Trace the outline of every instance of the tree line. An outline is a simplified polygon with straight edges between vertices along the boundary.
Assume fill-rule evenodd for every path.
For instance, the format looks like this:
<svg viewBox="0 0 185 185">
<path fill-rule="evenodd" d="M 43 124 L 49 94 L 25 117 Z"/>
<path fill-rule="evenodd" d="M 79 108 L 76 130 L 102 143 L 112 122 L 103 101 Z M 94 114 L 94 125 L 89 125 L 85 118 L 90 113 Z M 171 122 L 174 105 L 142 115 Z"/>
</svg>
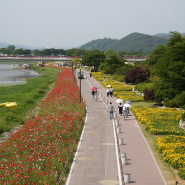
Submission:
<svg viewBox="0 0 185 185">
<path fill-rule="evenodd" d="M 55 56 L 59 55 L 74 56 L 82 56 L 87 53 L 89 53 L 93 50 L 85 50 L 76 48 L 68 49 L 69 50 L 58 49 L 52 48 L 40 50 L 36 49 L 34 50 L 19 48 L 21 49 L 16 49 L 14 45 L 10 45 L 6 48 L 0 48 L 0 53 L 8 55 L 18 55 L 35 56 Z M 108 50 L 101 53 L 104 53 L 106 57 L 111 57 L 109 56 L 114 55 L 120 57 L 144 57 L 149 55 L 149 53 L 135 52 L 131 52 L 121 51 L 117 53 L 111 49 Z"/>
</svg>

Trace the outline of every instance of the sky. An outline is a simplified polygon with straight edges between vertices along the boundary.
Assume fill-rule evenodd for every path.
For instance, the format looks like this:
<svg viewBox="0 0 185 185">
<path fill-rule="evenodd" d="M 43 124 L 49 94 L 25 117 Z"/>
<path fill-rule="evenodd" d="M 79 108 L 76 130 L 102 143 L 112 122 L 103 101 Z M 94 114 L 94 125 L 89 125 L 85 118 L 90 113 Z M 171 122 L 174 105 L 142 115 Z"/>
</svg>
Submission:
<svg viewBox="0 0 185 185">
<path fill-rule="evenodd" d="M 184 9 L 185 5 L 185 0 L 5 0 L 0 0 L 0 42 L 4 42 L 17 45 L 25 45 L 33 47 L 56 48 L 61 48 L 66 47 L 70 48 L 77 47 L 91 41 L 91 40 L 107 38 L 120 39 L 134 32 L 142 33 L 152 35 L 159 33 L 168 33 L 171 31 L 177 31 L 183 33 L 185 32 L 185 26 L 184 21 L 185 13 Z"/>
</svg>

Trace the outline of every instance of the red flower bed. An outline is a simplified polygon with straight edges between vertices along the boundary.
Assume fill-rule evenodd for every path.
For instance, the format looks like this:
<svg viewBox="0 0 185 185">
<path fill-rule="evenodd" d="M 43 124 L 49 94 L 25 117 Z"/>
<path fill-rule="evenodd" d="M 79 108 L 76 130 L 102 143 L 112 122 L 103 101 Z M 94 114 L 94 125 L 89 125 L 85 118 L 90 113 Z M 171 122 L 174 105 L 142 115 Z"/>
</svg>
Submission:
<svg viewBox="0 0 185 185">
<path fill-rule="evenodd" d="M 38 116 L 32 120 L 27 120 L 22 129 L 15 133 L 4 143 L 0 145 L 0 184 L 6 185 L 7 184 L 54 184 L 55 182 L 55 172 L 61 173 L 63 168 L 62 163 L 66 161 L 70 151 L 70 160 L 72 161 L 74 152 L 75 152 L 78 140 L 80 136 L 83 125 L 82 119 L 85 114 L 85 107 L 83 103 L 79 104 L 79 89 L 76 83 L 74 83 L 72 74 L 71 73 L 71 69 L 64 68 L 57 80 L 52 91 L 50 93 L 45 100 L 43 100 L 39 106 L 40 108 Z M 66 166 L 67 170 L 69 170 L 69 166 Z"/>
</svg>

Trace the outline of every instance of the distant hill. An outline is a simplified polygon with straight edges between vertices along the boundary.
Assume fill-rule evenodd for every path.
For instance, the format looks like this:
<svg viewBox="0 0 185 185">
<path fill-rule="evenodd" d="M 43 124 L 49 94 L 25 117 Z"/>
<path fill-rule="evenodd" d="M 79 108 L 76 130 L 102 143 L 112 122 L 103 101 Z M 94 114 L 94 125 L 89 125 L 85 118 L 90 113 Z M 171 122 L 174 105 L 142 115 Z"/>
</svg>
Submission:
<svg viewBox="0 0 185 185">
<path fill-rule="evenodd" d="M 143 53 L 151 52 L 157 45 L 162 44 L 166 44 L 168 40 L 167 39 L 154 36 L 143 34 L 135 32 L 134 32 L 121 39 L 117 41 L 107 48 L 108 49 L 112 49 L 116 52 L 122 51 L 131 52 L 145 52 Z"/>
<path fill-rule="evenodd" d="M 170 35 L 172 35 L 172 33 L 159 33 L 152 36 L 155 36 L 163 38 L 169 39 Z M 185 35 L 181 33 L 182 37 L 183 36 Z"/>
<path fill-rule="evenodd" d="M 163 38 L 169 39 L 169 38 L 171 34 L 172 33 L 159 33 L 152 36 L 155 36 Z"/>
<path fill-rule="evenodd" d="M 167 39 L 140 33 L 134 32 L 119 40 L 107 38 L 94 40 L 81 46 L 80 49 L 91 50 L 98 49 L 101 51 L 103 50 L 103 46 L 105 50 L 112 49 L 116 52 L 118 53 L 119 51 L 134 52 L 145 52 L 143 53 L 151 52 L 151 51 L 156 48 L 154 47 L 160 44 L 166 44 L 168 40 Z"/>
<path fill-rule="evenodd" d="M 117 41 L 116 39 L 106 38 L 102 39 L 92 40 L 92 41 L 85 44 L 80 47 L 80 49 L 89 50 L 99 49 L 101 51 L 105 50 L 107 48 L 113 44 L 113 43 Z"/>
</svg>

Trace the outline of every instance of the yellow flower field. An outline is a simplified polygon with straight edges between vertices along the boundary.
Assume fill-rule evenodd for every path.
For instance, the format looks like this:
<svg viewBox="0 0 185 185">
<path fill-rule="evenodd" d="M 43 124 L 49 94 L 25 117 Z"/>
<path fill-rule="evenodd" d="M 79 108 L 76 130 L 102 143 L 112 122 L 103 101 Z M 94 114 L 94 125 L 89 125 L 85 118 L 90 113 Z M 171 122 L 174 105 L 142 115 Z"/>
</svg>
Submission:
<svg viewBox="0 0 185 185">
<path fill-rule="evenodd" d="M 167 108 L 163 109 L 157 108 L 151 108 L 147 107 L 133 106 L 131 109 L 132 111 L 140 122 L 144 124 L 145 124 L 145 129 L 149 131 L 151 134 L 158 135 L 166 135 L 170 134 L 177 135 L 183 135 L 184 133 L 183 129 L 179 127 L 179 121 L 184 111 L 180 110 L 177 110 L 173 108 Z"/>
<path fill-rule="evenodd" d="M 101 72 L 93 72 L 92 75 L 94 78 L 102 82 L 102 83 L 105 89 L 108 86 L 106 85 L 111 85 L 113 89 L 114 89 L 113 94 L 116 98 L 121 99 L 124 101 L 127 100 L 129 100 L 133 102 L 139 101 L 143 101 L 143 97 L 138 95 L 133 92 L 131 92 L 134 87 L 135 86 L 132 86 L 126 85 L 121 82 L 117 82 L 114 80 L 113 80 L 112 76 L 108 75 L 102 75 Z M 103 81 L 103 78 L 106 78 L 107 81 Z"/>
</svg>

